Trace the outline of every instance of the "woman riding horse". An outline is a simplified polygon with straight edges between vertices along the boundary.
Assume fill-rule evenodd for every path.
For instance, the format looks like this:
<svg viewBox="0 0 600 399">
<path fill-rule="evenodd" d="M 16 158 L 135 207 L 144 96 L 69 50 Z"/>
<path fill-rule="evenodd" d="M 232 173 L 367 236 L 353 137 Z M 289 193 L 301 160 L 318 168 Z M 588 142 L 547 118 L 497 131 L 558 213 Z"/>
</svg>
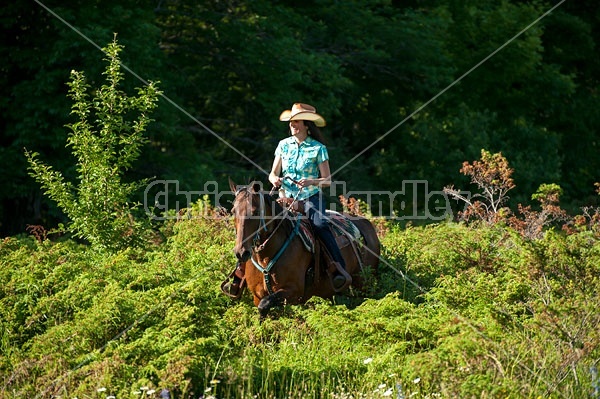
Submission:
<svg viewBox="0 0 600 399">
<path fill-rule="evenodd" d="M 263 190 L 261 182 L 255 182 L 245 186 L 237 186 L 230 180 L 230 186 L 235 195 L 232 211 L 234 218 L 236 234 L 234 253 L 246 269 L 243 278 L 243 285 L 247 286 L 259 311 L 261 319 L 266 317 L 271 308 L 287 304 L 300 304 L 315 296 L 331 298 L 336 294 L 331 280 L 335 267 L 318 242 L 311 239 L 311 234 L 305 229 L 308 222 L 306 218 L 284 207 L 268 193 Z M 349 217 L 335 212 L 328 212 L 339 240 L 341 251 L 348 271 L 353 277 L 353 286 L 360 290 L 365 273 L 376 273 L 380 251 L 380 245 L 375 227 L 368 219 L 358 216 Z"/>
<path fill-rule="evenodd" d="M 287 198 L 291 198 L 295 201 L 304 201 L 305 207 L 304 212 L 310 221 L 314 231 L 326 248 L 336 265 L 337 271 L 331 280 L 336 292 L 344 291 L 352 282 L 352 278 L 346 271 L 345 263 L 329 225 L 328 219 L 325 215 L 326 205 L 321 188 L 331 186 L 331 176 L 328 152 L 323 140 L 319 127 L 324 127 L 326 123 L 324 118 L 316 112 L 315 107 L 302 103 L 295 103 L 290 110 L 284 110 L 280 116 L 280 121 L 289 121 L 290 132 L 291 136 L 280 141 L 275 151 L 275 157 L 269 177 L 269 181 L 276 187 L 282 187 Z M 232 281 L 222 284 L 222 289 L 225 294 L 234 298 L 240 298 L 242 291 L 243 272 L 241 262 L 237 262 L 236 269 L 232 275 Z"/>
</svg>

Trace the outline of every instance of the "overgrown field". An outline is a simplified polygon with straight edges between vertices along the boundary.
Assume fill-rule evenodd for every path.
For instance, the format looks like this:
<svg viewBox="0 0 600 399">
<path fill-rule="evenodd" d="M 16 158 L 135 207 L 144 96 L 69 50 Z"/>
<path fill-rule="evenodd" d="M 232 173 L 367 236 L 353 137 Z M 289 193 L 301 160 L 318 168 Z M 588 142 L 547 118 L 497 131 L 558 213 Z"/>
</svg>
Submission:
<svg viewBox="0 0 600 399">
<path fill-rule="evenodd" d="M 333 302 L 315 298 L 302 306 L 287 306 L 261 323 L 248 293 L 237 303 L 219 293 L 219 284 L 235 264 L 232 252 L 234 233 L 231 221 L 200 218 L 179 221 L 163 228 L 164 241 L 146 250 L 124 250 L 109 256 L 68 240 L 39 240 L 34 237 L 5 238 L 0 245 L 0 369 L 2 398 L 128 398 L 153 397 L 192 398 L 584 398 L 598 395 L 598 378 L 600 307 L 600 241 L 590 230 L 571 235 L 550 231 L 538 240 L 528 240 L 507 227 L 446 223 L 422 227 L 401 227 L 382 224 L 383 257 L 379 275 L 369 292 L 339 297 Z"/>
</svg>

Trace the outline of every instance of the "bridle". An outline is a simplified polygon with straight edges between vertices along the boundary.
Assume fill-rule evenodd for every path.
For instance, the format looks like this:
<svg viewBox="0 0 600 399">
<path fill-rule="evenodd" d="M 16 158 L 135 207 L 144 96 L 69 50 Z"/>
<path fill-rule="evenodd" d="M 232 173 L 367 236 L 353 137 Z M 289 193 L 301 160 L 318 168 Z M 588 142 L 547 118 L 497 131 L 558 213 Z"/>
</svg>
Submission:
<svg viewBox="0 0 600 399">
<path fill-rule="evenodd" d="M 270 276 L 270 272 L 271 270 L 292 241 L 299 232 L 301 221 L 300 217 L 296 216 L 293 230 L 284 243 L 266 266 L 261 265 L 255 258 L 254 255 L 262 251 L 268 242 L 274 235 L 282 224 L 284 223 L 286 218 L 282 217 L 277 225 L 270 233 L 265 240 L 261 242 L 261 232 L 268 232 L 266 220 L 266 207 L 264 194 L 260 192 L 254 193 L 250 192 L 247 187 L 242 187 L 235 192 L 236 199 L 241 190 L 245 190 L 248 195 L 258 194 L 260 199 L 259 204 L 259 228 L 255 231 L 253 239 L 251 259 L 252 263 L 258 270 L 262 272 L 265 280 L 265 285 L 269 294 L 273 294 Z"/>
<path fill-rule="evenodd" d="M 261 231 L 268 232 L 266 221 L 265 201 L 264 196 L 260 193 L 258 193 L 260 199 L 259 218 L 259 227 L 256 231 L 253 240 L 253 251 L 261 251 L 257 248 L 264 248 L 264 247 L 275 231 L 279 226 L 279 225 L 273 231 L 265 240 L 262 244 L 259 245 L 260 239 Z M 247 194 L 252 195 L 251 192 Z"/>
</svg>

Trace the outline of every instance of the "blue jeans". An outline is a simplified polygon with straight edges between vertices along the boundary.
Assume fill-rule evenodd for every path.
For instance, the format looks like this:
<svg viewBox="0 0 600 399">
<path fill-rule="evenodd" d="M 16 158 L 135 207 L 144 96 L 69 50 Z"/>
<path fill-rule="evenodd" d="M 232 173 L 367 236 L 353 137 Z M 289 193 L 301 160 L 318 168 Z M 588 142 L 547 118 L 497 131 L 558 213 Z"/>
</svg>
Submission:
<svg viewBox="0 0 600 399">
<path fill-rule="evenodd" d="M 306 215 L 310 220 L 315 232 L 327 248 L 334 261 L 339 263 L 345 270 L 345 263 L 329 225 L 329 220 L 325 214 L 326 204 L 321 192 L 313 195 L 306 200 L 305 211 Z"/>
</svg>

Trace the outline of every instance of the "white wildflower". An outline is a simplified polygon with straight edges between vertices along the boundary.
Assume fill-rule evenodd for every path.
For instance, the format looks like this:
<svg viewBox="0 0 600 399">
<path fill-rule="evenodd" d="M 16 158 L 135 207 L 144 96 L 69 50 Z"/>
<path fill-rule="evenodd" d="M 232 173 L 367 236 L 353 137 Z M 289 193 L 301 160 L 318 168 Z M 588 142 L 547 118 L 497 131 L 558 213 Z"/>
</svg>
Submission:
<svg viewBox="0 0 600 399">
<path fill-rule="evenodd" d="M 393 388 L 389 388 L 389 389 L 385 391 L 382 395 L 388 397 L 386 396 L 391 396 L 393 392 Z"/>
<path fill-rule="evenodd" d="M 413 382 L 414 384 L 418 384 L 421 380 L 421 379 L 422 378 L 418 377 L 414 379 Z"/>
<path fill-rule="evenodd" d="M 100 392 L 105 392 L 107 389 L 104 387 L 100 387 L 102 388 L 98 388 L 97 391 L 97 392 L 102 393 Z"/>
<path fill-rule="evenodd" d="M 365 365 L 370 363 L 374 360 L 373 359 L 369 357 L 370 358 L 366 358 L 363 362 Z"/>
</svg>

